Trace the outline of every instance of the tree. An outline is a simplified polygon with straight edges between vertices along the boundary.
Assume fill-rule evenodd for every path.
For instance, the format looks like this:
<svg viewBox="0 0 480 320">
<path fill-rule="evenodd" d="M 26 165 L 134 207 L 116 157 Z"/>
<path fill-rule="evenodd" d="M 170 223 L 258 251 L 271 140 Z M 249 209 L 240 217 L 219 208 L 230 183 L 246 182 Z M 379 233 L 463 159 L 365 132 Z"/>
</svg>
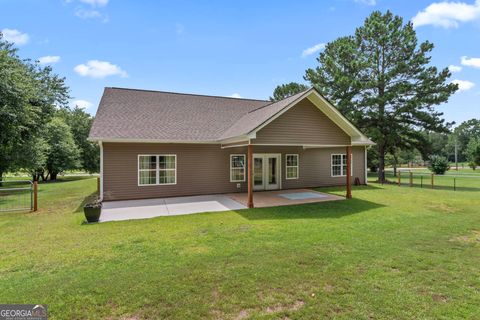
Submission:
<svg viewBox="0 0 480 320">
<path fill-rule="evenodd" d="M 423 142 L 420 129 L 436 132 L 447 132 L 448 126 L 441 117 L 443 114 L 435 110 L 434 106 L 445 102 L 458 88 L 456 84 L 447 84 L 447 80 L 451 75 L 447 68 L 438 71 L 436 67 L 429 65 L 431 58 L 429 54 L 433 48 L 433 44 L 427 41 L 419 44 L 411 22 L 403 24 L 403 18 L 393 15 L 389 10 L 384 14 L 375 10 L 365 21 L 363 26 L 357 28 L 354 36 L 342 37 L 327 44 L 324 50 L 317 59 L 319 66 L 306 70 L 305 78 L 325 96 L 336 105 L 344 115 L 376 142 L 376 148 L 378 152 L 378 180 L 384 181 L 385 154 L 391 149 L 400 147 L 398 141 L 400 136 L 402 145 L 418 146 Z"/>
<path fill-rule="evenodd" d="M 67 88 L 64 83 L 64 79 L 53 74 L 51 67 L 42 67 L 36 62 L 20 59 L 14 45 L 4 40 L 0 32 L 0 181 L 6 171 L 18 169 L 23 157 L 30 156 L 18 152 L 24 144 L 35 138 L 44 124 L 52 117 L 56 106 L 61 107 L 65 106 L 69 97 Z"/>
<path fill-rule="evenodd" d="M 80 153 L 78 148 L 75 143 L 70 127 L 65 123 L 63 119 L 59 117 L 55 117 L 45 126 L 45 139 L 49 146 L 49 149 L 47 155 L 46 168 L 51 180 L 56 180 L 58 174 L 66 170 L 78 168 L 80 164 L 79 159 Z"/>
<path fill-rule="evenodd" d="M 283 84 L 276 87 L 273 93 L 273 96 L 269 98 L 272 101 L 278 101 L 306 90 L 310 88 L 304 84 L 300 84 L 295 82 L 291 82 L 287 84 Z"/>
<path fill-rule="evenodd" d="M 426 160 L 432 155 L 439 155 L 447 157 L 449 156 L 449 150 L 447 146 L 449 142 L 449 137 L 446 133 L 442 133 L 427 131 L 422 131 L 422 143 L 417 144 L 416 148 L 417 147 L 421 154 L 423 159 Z"/>
<path fill-rule="evenodd" d="M 19 155 L 17 164 L 19 168 L 24 170 L 28 172 L 32 177 L 32 181 L 39 181 L 40 177 L 45 181 L 45 172 L 47 164 L 48 155 L 50 150 L 50 147 L 43 137 L 36 137 L 24 143 L 18 151 Z"/>
<path fill-rule="evenodd" d="M 467 145 L 466 150 L 466 158 L 469 163 L 469 166 L 475 171 L 476 167 L 480 166 L 480 137 L 478 136 L 476 137 L 472 137 Z"/>
<path fill-rule="evenodd" d="M 453 130 L 452 138 L 450 144 L 450 149 L 454 150 L 453 149 L 456 142 L 457 144 L 459 156 L 459 161 L 463 161 L 467 160 L 468 155 L 467 154 L 467 146 L 470 141 L 472 137 L 480 137 L 480 119 L 470 119 L 470 120 L 463 122 Z"/>
<path fill-rule="evenodd" d="M 84 170 L 90 173 L 99 172 L 99 161 L 100 163 L 99 155 L 100 153 L 98 144 L 88 141 L 88 137 L 94 118 L 77 105 L 73 110 L 65 109 L 58 113 L 70 127 L 75 143 L 79 148 L 80 154 L 80 167 Z"/>
<path fill-rule="evenodd" d="M 447 158 L 443 156 L 435 155 L 433 155 L 429 157 L 430 164 L 429 162 L 429 168 L 433 173 L 437 174 L 441 174 L 443 175 L 446 171 L 450 169 L 449 163 Z"/>
</svg>

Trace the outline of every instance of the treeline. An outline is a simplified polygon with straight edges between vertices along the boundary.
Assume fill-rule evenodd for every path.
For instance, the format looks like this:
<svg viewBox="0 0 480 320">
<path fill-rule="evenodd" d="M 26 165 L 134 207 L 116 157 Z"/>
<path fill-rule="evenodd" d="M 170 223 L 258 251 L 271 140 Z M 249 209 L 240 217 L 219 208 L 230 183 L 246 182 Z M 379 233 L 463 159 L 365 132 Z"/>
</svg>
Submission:
<svg viewBox="0 0 480 320">
<path fill-rule="evenodd" d="M 65 84 L 65 79 L 53 73 L 52 68 L 48 66 L 43 67 L 36 61 L 20 58 L 15 47 L 11 43 L 4 41 L 0 32 L 0 181 L 7 172 L 25 171 L 29 173 L 33 179 L 55 180 L 58 174 L 66 170 L 79 169 L 89 172 L 98 172 L 99 166 L 99 157 L 98 146 L 86 140 L 88 135 L 93 118 L 89 114 L 77 107 L 73 109 L 68 109 L 69 89 Z"/>
<path fill-rule="evenodd" d="M 408 165 L 423 165 L 433 156 L 441 156 L 453 164 L 456 160 L 460 163 L 466 163 L 470 168 L 475 169 L 480 166 L 480 119 L 471 119 L 463 122 L 448 133 L 443 133 L 424 131 L 420 131 L 419 137 L 421 142 L 410 148 L 401 148 L 397 149 L 393 152 L 387 152 L 385 159 L 386 165 L 392 166 L 395 170 L 397 166 Z M 371 170 L 375 171 L 378 167 L 378 162 L 375 148 L 368 151 L 370 155 L 368 163 Z"/>
</svg>

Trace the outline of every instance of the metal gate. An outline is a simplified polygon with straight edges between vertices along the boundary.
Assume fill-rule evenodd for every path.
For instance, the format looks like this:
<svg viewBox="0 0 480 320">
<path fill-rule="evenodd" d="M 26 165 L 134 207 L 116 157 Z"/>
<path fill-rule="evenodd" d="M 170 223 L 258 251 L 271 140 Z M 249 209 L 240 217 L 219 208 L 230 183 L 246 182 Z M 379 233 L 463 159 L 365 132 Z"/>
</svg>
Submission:
<svg viewBox="0 0 480 320">
<path fill-rule="evenodd" d="M 13 211 L 34 211 L 34 185 L 32 181 L 28 180 L 10 180 L 8 181 L 0 181 L 0 212 Z"/>
</svg>

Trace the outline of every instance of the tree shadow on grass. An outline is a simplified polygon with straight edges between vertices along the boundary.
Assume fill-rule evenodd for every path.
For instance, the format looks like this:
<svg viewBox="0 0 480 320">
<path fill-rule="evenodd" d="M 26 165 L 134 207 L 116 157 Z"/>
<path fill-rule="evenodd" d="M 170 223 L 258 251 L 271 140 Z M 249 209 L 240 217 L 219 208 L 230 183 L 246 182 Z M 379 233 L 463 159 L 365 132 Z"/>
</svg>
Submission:
<svg viewBox="0 0 480 320">
<path fill-rule="evenodd" d="M 39 184 L 52 184 L 68 182 L 82 180 L 95 178 L 98 176 L 94 175 L 83 175 L 81 176 L 60 176 L 55 180 L 39 181 Z"/>
<path fill-rule="evenodd" d="M 362 213 L 371 210 L 384 207 L 384 205 L 364 200 L 353 198 L 355 199 L 345 200 L 331 201 L 283 206 L 239 210 L 234 211 L 248 220 L 264 220 L 287 219 L 324 219 L 341 218 L 345 216 Z"/>
<path fill-rule="evenodd" d="M 309 188 L 307 189 L 312 189 L 316 191 L 327 193 L 338 192 L 345 192 L 347 187 L 343 186 L 329 186 L 327 187 L 319 187 Z M 353 185 L 352 188 L 352 192 L 364 190 L 377 190 L 382 189 L 380 185 L 374 185 L 369 183 L 368 185 L 361 185 L 357 186 Z"/>
</svg>

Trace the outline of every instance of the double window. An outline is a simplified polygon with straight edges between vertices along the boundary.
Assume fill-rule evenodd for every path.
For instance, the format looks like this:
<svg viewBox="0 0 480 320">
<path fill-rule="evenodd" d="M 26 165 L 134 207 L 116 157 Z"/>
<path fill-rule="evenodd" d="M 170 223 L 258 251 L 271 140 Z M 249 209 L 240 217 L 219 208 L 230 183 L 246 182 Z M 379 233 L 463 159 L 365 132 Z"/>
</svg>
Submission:
<svg viewBox="0 0 480 320">
<path fill-rule="evenodd" d="M 286 179 L 298 179 L 299 177 L 299 155 L 297 154 L 286 154 Z"/>
<path fill-rule="evenodd" d="M 347 158 L 346 154 L 332 154 L 331 157 L 331 175 L 332 177 L 341 176 L 346 176 L 347 172 Z M 351 161 L 351 169 L 353 169 L 353 161 Z M 353 175 L 353 170 L 351 170 L 351 175 Z"/>
<path fill-rule="evenodd" d="M 140 186 L 149 185 L 169 185 L 176 184 L 176 155 L 138 155 L 138 183 Z"/>
<path fill-rule="evenodd" d="M 234 154 L 230 155 L 230 182 L 244 182 L 245 180 L 246 162 L 246 156 L 243 154 Z"/>
</svg>

